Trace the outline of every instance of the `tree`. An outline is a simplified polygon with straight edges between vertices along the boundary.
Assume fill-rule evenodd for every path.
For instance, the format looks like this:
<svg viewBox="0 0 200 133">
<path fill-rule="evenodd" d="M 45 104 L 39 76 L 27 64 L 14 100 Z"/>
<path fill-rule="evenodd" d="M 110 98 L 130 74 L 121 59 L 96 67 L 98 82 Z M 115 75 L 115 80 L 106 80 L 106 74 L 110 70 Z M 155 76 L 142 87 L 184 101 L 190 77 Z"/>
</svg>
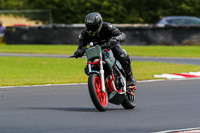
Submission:
<svg viewBox="0 0 200 133">
<path fill-rule="evenodd" d="M 48 9 L 52 11 L 52 16 L 55 23 L 84 23 L 84 19 L 87 14 L 91 12 L 98 12 L 102 15 L 104 20 L 113 23 L 156 23 L 164 16 L 184 15 L 200 17 L 200 0 L 142 0 L 86 0 L 0 0 L 0 10 L 5 9 L 9 10 L 12 9 Z"/>
<path fill-rule="evenodd" d="M 83 23 L 86 15 L 91 12 L 100 12 L 104 17 L 106 21 L 115 22 L 117 21 L 118 23 L 123 22 L 123 18 L 125 18 L 126 9 L 122 6 L 122 1 L 120 0 L 104 0 L 103 2 L 95 0 L 42 0 L 44 1 L 39 0 L 31 1 L 33 0 L 28 0 L 28 3 L 32 9 L 51 9 L 53 14 L 53 19 L 55 23 Z"/>
<path fill-rule="evenodd" d="M 0 0 L 0 10 L 13 10 L 22 9 L 26 9 L 27 5 L 26 6 L 27 0 Z"/>
</svg>

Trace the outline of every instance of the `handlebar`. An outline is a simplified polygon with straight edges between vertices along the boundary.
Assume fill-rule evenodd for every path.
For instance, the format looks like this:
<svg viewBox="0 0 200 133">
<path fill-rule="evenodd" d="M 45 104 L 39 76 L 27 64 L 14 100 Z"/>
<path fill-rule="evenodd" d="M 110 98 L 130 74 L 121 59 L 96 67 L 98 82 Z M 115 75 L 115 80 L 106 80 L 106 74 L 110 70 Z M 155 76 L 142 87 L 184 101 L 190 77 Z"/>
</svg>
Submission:
<svg viewBox="0 0 200 133">
<path fill-rule="evenodd" d="M 80 58 L 85 56 L 87 55 L 80 56 L 82 57 L 77 57 L 73 55 L 68 57 L 71 58 L 77 58 L 75 59 Z"/>
<path fill-rule="evenodd" d="M 103 49 L 108 48 L 112 48 L 113 45 L 112 44 L 111 46 L 109 42 L 104 42 L 104 44 L 100 45 L 99 46 Z M 68 57 L 71 58 L 80 58 L 82 57 L 77 57 L 73 55 Z M 86 49 L 86 48 L 85 47 L 85 49 Z M 84 56 L 84 55 L 83 54 L 83 56 Z"/>
<path fill-rule="evenodd" d="M 68 57 L 70 58 L 77 58 L 73 55 L 71 56 Z"/>
<path fill-rule="evenodd" d="M 106 48 L 111 48 L 113 46 L 109 44 L 111 43 L 107 42 L 109 43 L 103 43 L 105 44 L 99 46 L 103 49 Z"/>
</svg>

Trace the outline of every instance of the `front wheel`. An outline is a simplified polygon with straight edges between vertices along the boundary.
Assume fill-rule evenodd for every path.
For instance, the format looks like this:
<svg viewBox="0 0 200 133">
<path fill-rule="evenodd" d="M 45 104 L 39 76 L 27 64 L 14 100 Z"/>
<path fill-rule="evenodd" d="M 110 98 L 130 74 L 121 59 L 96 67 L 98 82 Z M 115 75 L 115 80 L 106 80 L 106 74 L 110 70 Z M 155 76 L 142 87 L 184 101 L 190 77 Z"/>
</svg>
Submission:
<svg viewBox="0 0 200 133">
<path fill-rule="evenodd" d="M 100 77 L 98 76 L 100 75 L 93 73 L 95 74 L 90 74 L 88 80 L 88 85 L 89 93 L 95 107 L 100 111 L 105 111 L 108 107 L 108 98 L 106 90 L 105 92 L 102 91 L 102 87 L 100 86 L 102 86 Z"/>
<path fill-rule="evenodd" d="M 126 95 L 126 97 L 122 104 L 122 106 L 126 109 L 131 109 L 135 108 L 136 104 L 136 99 L 135 90 L 127 90 Z"/>
</svg>

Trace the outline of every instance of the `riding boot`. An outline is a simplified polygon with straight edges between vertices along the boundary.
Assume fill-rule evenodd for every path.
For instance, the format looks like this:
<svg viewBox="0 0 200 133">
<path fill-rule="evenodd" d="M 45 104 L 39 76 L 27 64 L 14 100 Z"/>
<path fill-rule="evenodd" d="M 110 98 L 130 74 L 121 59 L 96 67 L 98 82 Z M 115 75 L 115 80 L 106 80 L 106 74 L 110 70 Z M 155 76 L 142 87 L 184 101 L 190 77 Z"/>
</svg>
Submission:
<svg viewBox="0 0 200 133">
<path fill-rule="evenodd" d="M 127 63 L 125 64 L 123 64 L 122 67 L 124 68 L 126 76 L 126 80 L 127 84 L 128 87 L 132 87 L 136 86 L 136 81 L 134 75 L 133 77 L 132 67 L 131 69 L 131 64 Z"/>
<path fill-rule="evenodd" d="M 126 76 L 127 86 L 130 87 L 135 87 L 136 85 L 136 81 L 134 77 L 132 71 L 130 74 Z"/>
</svg>

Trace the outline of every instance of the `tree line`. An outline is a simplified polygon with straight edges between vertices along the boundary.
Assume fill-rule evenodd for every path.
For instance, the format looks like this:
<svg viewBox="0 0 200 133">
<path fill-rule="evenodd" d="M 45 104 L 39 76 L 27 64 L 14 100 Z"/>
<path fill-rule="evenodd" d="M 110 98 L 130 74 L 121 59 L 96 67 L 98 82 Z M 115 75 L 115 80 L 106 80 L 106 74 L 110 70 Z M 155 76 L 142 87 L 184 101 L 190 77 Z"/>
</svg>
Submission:
<svg viewBox="0 0 200 133">
<path fill-rule="evenodd" d="M 195 16 L 200 17 L 200 0 L 0 0 L 0 10 L 7 10 L 30 9 L 48 9 L 52 11 L 52 17 L 54 23 L 83 23 L 86 15 L 91 12 L 98 12 L 102 14 L 103 20 L 108 22 L 115 23 L 155 23 L 159 21 L 163 16 Z"/>
</svg>

